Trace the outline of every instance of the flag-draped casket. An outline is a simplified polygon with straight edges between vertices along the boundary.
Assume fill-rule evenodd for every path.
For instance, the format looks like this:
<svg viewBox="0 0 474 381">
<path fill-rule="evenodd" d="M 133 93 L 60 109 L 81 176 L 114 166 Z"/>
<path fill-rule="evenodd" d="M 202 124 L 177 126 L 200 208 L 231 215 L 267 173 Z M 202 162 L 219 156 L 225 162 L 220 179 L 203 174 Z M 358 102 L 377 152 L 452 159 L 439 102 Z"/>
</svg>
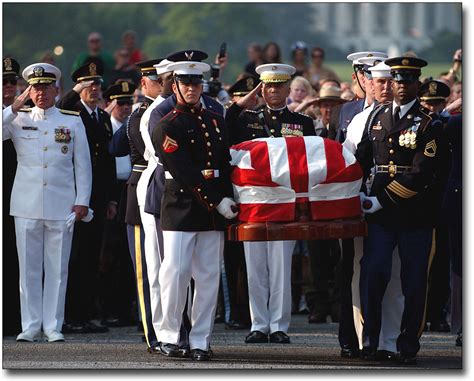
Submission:
<svg viewBox="0 0 474 381">
<path fill-rule="evenodd" d="M 353 154 L 337 142 L 315 136 L 306 137 L 266 138 L 247 141 L 231 147 L 232 164 L 234 168 L 231 177 L 233 185 L 235 201 L 240 205 L 239 221 L 253 223 L 266 222 L 289 222 L 297 220 L 297 204 L 309 204 L 309 220 L 314 221 L 340 219 L 356 217 L 361 215 L 359 192 L 362 181 L 362 171 Z"/>
</svg>

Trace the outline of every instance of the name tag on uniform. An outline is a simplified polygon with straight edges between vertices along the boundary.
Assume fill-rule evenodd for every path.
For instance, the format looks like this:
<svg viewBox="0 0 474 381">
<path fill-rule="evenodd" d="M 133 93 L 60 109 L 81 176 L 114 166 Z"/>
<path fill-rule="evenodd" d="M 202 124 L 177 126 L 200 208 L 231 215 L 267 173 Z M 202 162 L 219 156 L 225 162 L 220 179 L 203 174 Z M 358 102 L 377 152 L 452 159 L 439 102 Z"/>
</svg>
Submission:
<svg viewBox="0 0 474 381">
<path fill-rule="evenodd" d="M 66 144 L 70 143 L 71 139 L 70 133 L 71 133 L 70 129 L 68 129 L 64 127 L 60 127 L 55 129 L 55 141 L 59 143 L 66 143 Z"/>
<path fill-rule="evenodd" d="M 374 130 L 382 130 L 382 126 L 379 120 L 378 123 L 371 128 Z"/>
<path fill-rule="evenodd" d="M 281 128 L 281 135 L 284 136 L 303 136 L 303 126 L 298 124 L 294 124 L 282 123 Z"/>
<path fill-rule="evenodd" d="M 22 129 L 25 130 L 38 130 L 38 127 L 32 126 L 22 126 Z"/>
<path fill-rule="evenodd" d="M 249 128 L 263 130 L 263 126 L 258 123 L 249 123 L 248 125 L 247 123 L 247 128 Z"/>
</svg>

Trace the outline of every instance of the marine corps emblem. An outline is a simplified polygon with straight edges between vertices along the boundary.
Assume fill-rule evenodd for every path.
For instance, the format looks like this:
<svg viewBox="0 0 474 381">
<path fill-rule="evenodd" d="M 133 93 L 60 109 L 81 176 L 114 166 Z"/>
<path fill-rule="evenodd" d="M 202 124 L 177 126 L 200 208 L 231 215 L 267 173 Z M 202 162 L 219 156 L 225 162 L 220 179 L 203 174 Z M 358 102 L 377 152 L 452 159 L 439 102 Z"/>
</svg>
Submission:
<svg viewBox="0 0 474 381">
<path fill-rule="evenodd" d="M 272 66 L 271 70 L 273 71 L 277 70 L 277 66 Z"/>
<path fill-rule="evenodd" d="M 190 63 L 189 68 L 193 68 L 196 67 L 196 64 L 191 64 Z"/>
<path fill-rule="evenodd" d="M 33 73 L 35 77 L 39 77 L 43 76 L 44 72 L 44 68 L 40 66 L 38 66 L 33 69 Z"/>
</svg>

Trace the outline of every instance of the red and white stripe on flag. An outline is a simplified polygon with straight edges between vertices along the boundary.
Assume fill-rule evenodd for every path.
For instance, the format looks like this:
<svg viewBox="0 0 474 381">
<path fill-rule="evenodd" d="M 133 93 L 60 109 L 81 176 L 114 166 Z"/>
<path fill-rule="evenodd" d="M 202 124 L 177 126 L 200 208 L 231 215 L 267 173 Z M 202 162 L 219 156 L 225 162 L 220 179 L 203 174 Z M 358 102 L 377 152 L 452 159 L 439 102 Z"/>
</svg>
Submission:
<svg viewBox="0 0 474 381">
<path fill-rule="evenodd" d="M 308 137 L 264 138 L 247 141 L 231 147 L 231 163 L 234 167 L 231 177 L 236 202 L 240 203 L 239 220 L 249 222 L 278 221 L 282 222 L 295 220 L 296 203 L 310 201 L 312 220 L 320 220 L 352 217 L 360 215 L 359 191 L 362 183 L 362 171 L 353 154 L 337 142 L 315 136 Z"/>
</svg>

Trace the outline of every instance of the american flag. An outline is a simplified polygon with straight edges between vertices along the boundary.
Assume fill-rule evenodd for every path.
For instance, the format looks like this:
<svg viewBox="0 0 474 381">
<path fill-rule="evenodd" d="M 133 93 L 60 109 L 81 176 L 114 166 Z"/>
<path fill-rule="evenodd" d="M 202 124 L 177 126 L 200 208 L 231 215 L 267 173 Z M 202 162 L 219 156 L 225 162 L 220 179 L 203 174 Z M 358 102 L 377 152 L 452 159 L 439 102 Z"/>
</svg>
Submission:
<svg viewBox="0 0 474 381">
<path fill-rule="evenodd" d="M 355 217 L 361 215 L 359 192 L 362 181 L 362 171 L 353 154 L 337 142 L 315 136 L 305 137 L 265 138 L 247 141 L 231 147 L 231 163 L 234 167 L 231 177 L 236 202 L 240 204 L 239 220 L 247 222 L 283 222 L 295 220 L 296 203 L 309 202 L 312 220 L 322 220 Z"/>
</svg>

